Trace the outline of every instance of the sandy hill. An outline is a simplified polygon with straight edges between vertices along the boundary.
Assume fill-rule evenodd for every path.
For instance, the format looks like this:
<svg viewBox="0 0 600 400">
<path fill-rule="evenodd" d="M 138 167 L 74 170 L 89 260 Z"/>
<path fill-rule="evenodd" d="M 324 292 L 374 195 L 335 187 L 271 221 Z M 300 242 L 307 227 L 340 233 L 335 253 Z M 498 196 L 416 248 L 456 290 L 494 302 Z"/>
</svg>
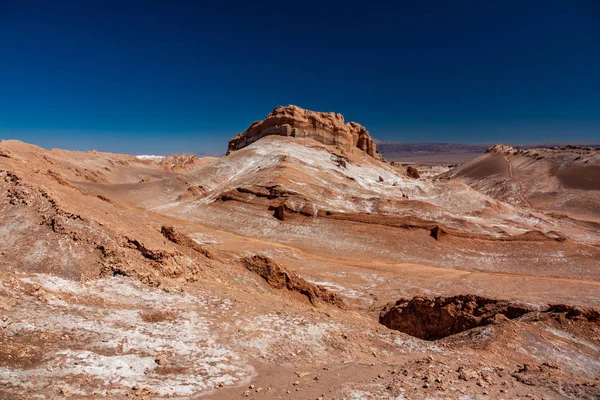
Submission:
<svg viewBox="0 0 600 400">
<path fill-rule="evenodd" d="M 480 157 L 445 174 L 445 177 L 456 178 L 468 184 L 481 192 L 502 201 L 527 207 L 594 222 L 600 222 L 600 149 L 572 146 L 562 147 L 525 149 L 517 150 L 509 146 L 495 145 Z"/>
</svg>

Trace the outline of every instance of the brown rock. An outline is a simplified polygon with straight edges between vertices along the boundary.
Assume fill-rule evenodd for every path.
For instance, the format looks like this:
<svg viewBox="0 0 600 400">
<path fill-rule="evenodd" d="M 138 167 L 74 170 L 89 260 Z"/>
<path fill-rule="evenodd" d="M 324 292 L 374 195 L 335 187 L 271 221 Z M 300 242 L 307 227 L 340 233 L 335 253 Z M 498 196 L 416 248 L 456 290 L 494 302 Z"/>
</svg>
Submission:
<svg viewBox="0 0 600 400">
<path fill-rule="evenodd" d="M 347 152 L 351 153 L 357 148 L 376 158 L 381 158 L 376 149 L 376 145 L 366 128 L 359 124 L 354 122 L 345 123 L 343 115 L 330 112 L 315 112 L 291 105 L 285 107 L 281 106 L 276 107 L 264 120 L 255 122 L 244 132 L 236 136 L 229 142 L 227 154 L 245 147 L 266 136 L 272 135 L 314 139 L 319 142 L 329 145 L 334 145 Z"/>
<path fill-rule="evenodd" d="M 279 205 L 274 208 L 274 217 L 282 221 L 285 219 L 284 212 L 285 208 L 283 205 Z"/>
<path fill-rule="evenodd" d="M 241 259 L 242 265 L 247 269 L 255 273 L 265 280 L 270 286 L 276 289 L 285 289 L 296 292 L 307 297 L 310 302 L 315 306 L 318 302 L 322 302 L 337 306 L 342 309 L 349 309 L 339 295 L 330 291 L 324 287 L 312 284 L 297 275 L 293 272 L 287 270 L 274 262 L 270 258 L 258 255 L 250 257 L 245 257 Z"/>
<path fill-rule="evenodd" d="M 460 295 L 451 297 L 415 297 L 411 299 L 401 299 L 394 303 L 388 304 L 380 314 L 380 323 L 390 328 L 427 340 L 435 340 L 480 326 L 488 325 L 492 323 L 496 315 L 501 314 L 510 319 L 516 318 L 526 313 L 533 311 L 533 308 L 526 305 L 472 295 Z"/>
<path fill-rule="evenodd" d="M 476 379 L 479 375 L 474 371 L 470 369 L 462 367 L 460 367 L 457 371 L 459 374 L 458 378 L 464 381 L 468 381 L 472 379 Z"/>
<path fill-rule="evenodd" d="M 162 235 L 171 242 L 190 248 L 202 254 L 206 257 L 211 259 L 215 258 L 213 254 L 195 242 L 191 238 L 184 234 L 175 230 L 175 228 L 171 226 L 162 226 L 161 231 Z"/>
<path fill-rule="evenodd" d="M 411 166 L 408 166 L 407 168 L 406 175 L 409 177 L 416 179 L 420 178 L 420 175 L 417 169 Z"/>
</svg>

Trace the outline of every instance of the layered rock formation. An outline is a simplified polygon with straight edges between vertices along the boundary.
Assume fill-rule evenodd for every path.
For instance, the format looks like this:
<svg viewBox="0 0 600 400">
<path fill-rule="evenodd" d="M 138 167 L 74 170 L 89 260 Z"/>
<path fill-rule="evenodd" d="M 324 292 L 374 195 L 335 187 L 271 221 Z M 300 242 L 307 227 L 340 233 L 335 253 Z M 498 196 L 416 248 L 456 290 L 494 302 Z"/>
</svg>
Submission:
<svg viewBox="0 0 600 400">
<path fill-rule="evenodd" d="M 281 106 L 276 107 L 264 120 L 255 122 L 244 132 L 234 137 L 229 143 L 227 154 L 245 147 L 266 136 L 274 135 L 307 138 L 311 138 L 327 145 L 335 145 L 347 152 L 351 153 L 357 148 L 376 158 L 381 158 L 377 152 L 375 143 L 366 128 L 359 124 L 354 122 L 345 123 L 343 115 L 330 112 L 315 112 L 291 105 L 285 107 Z"/>
</svg>

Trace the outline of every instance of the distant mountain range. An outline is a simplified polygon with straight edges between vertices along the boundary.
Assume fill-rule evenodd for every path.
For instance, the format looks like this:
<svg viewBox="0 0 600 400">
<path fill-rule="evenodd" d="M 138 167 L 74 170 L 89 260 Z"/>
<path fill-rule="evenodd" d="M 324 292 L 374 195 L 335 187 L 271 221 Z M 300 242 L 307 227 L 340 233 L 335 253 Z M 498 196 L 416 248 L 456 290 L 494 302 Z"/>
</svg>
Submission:
<svg viewBox="0 0 600 400">
<path fill-rule="evenodd" d="M 494 145 L 493 143 L 481 144 L 453 143 L 426 143 L 392 142 L 380 141 L 376 140 L 377 149 L 388 161 L 399 161 L 409 163 L 442 164 L 458 164 L 465 163 L 477 157 L 482 154 L 489 148 Z M 575 143 L 539 142 L 538 143 L 510 144 L 517 149 L 534 148 L 547 148 L 571 145 L 590 147 L 600 147 L 600 143 Z"/>
</svg>

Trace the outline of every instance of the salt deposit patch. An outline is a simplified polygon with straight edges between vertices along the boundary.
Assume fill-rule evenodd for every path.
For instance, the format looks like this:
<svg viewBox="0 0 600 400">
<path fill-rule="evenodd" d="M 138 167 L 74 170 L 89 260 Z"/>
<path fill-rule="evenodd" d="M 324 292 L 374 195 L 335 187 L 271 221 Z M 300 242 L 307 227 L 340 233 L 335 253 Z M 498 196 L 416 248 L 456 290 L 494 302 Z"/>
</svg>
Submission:
<svg viewBox="0 0 600 400">
<path fill-rule="evenodd" d="M 143 288 L 137 282 L 126 279 L 114 278 L 83 283 L 70 281 L 47 275 L 37 275 L 19 280 L 25 285 L 39 285 L 45 293 L 38 300 L 32 296 L 23 296 L 21 303 L 10 316 L 14 322 L 4 328 L 4 334 L 13 337 L 44 337 L 44 360 L 33 368 L 25 369 L 0 367 L 0 381 L 8 382 L 7 387 L 18 393 L 28 390 L 38 393 L 66 388 L 73 394 L 84 396 L 97 394 L 123 397 L 134 386 L 147 389 L 155 396 L 165 396 L 173 398 L 195 396 L 223 386 L 245 384 L 255 375 L 254 369 L 234 350 L 220 342 L 211 318 L 217 313 L 229 312 L 232 301 L 211 296 L 200 297 L 187 294 L 167 293 L 162 290 Z"/>
<path fill-rule="evenodd" d="M 337 293 L 345 297 L 353 299 L 357 299 L 368 303 L 372 303 L 373 299 L 366 293 L 361 290 L 351 289 L 332 282 L 316 280 L 309 277 L 304 277 L 305 280 L 316 285 L 324 287 L 329 290 Z"/>
<path fill-rule="evenodd" d="M 405 398 L 402 394 L 397 397 L 390 397 L 390 393 L 383 384 L 369 384 L 347 383 L 342 386 L 340 395 L 342 399 L 349 400 L 362 400 L 366 399 L 373 400 L 404 400 Z"/>
<path fill-rule="evenodd" d="M 217 244 L 219 243 L 217 239 L 213 236 L 209 234 L 205 233 L 202 233 L 197 232 L 187 235 L 198 244 Z"/>
<path fill-rule="evenodd" d="M 244 332 L 239 337 L 239 344 L 255 349 L 261 357 L 268 359 L 278 358 L 292 360 L 297 359 L 306 362 L 312 361 L 319 363 L 326 358 L 327 347 L 325 342 L 333 335 L 337 335 L 344 330 L 340 324 L 325 322 L 311 322 L 299 317 L 270 313 L 236 321 L 236 326 Z"/>
<path fill-rule="evenodd" d="M 136 155 L 135 157 L 141 160 L 145 160 L 158 161 L 164 159 L 162 158 L 166 158 L 164 156 L 150 155 Z"/>
</svg>

